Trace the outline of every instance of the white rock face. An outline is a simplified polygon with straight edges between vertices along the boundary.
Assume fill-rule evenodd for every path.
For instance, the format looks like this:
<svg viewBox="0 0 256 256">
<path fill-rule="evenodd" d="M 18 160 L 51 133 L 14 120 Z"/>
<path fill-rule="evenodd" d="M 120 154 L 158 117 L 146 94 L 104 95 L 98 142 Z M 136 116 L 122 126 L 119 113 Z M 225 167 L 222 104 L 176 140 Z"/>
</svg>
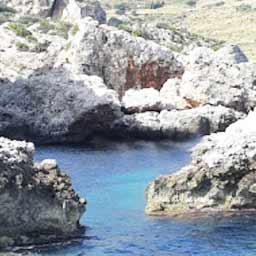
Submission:
<svg viewBox="0 0 256 256">
<path fill-rule="evenodd" d="M 64 69 L 47 70 L 46 69 L 36 72 L 28 79 L 22 79 L 12 83 L 5 80 L 0 81 L 1 86 L 0 105 L 0 134 L 14 138 L 24 138 L 43 143 L 70 142 L 82 142 L 90 136 L 98 132 L 104 133 L 111 125 L 113 121 L 121 116 L 120 107 L 120 103 L 115 92 L 107 88 L 104 84 L 101 78 L 86 75 L 74 76 Z"/>
<path fill-rule="evenodd" d="M 205 106 L 192 109 L 179 111 L 175 110 L 170 111 L 164 110 L 159 113 L 155 112 L 151 112 L 139 113 L 131 115 L 126 115 L 120 119 L 114 122 L 113 128 L 113 133 L 117 136 L 144 138 L 168 138 L 174 140 L 181 140 L 186 139 L 192 136 L 204 135 L 219 131 L 223 131 L 232 123 L 245 116 L 241 112 L 237 112 L 231 109 L 220 106 L 209 106 Z"/>
<path fill-rule="evenodd" d="M 60 18 L 67 21 L 74 23 L 75 22 L 79 22 L 82 18 L 89 17 L 90 17 L 96 20 L 100 23 L 106 23 L 106 13 L 102 7 L 101 6 L 100 2 L 96 0 L 81 0 L 83 1 L 75 0 L 56 0 L 53 6 L 53 8 L 51 16 L 54 18 Z"/>
<path fill-rule="evenodd" d="M 122 105 L 128 113 L 137 113 L 149 111 L 160 111 L 161 109 L 161 103 L 160 94 L 158 90 L 151 88 L 144 88 L 146 89 L 137 90 L 131 89 L 127 91 L 126 92 L 122 99 Z"/>
<path fill-rule="evenodd" d="M 244 120 L 240 120 L 232 125 L 224 132 L 210 135 L 204 138 L 203 140 L 193 151 L 191 164 L 185 167 L 180 171 L 170 176 L 162 177 L 151 183 L 147 190 L 147 206 L 146 211 L 150 214 L 177 214 L 191 212 L 226 211 L 256 210 L 256 180 L 255 175 L 256 143 L 256 128 L 255 124 L 256 118 L 256 112 L 251 112 Z"/>
<path fill-rule="evenodd" d="M 79 24 L 79 31 L 71 42 L 71 46 L 69 52 L 63 52 L 64 56 L 72 65 L 76 72 L 91 75 L 96 75 L 102 77 L 109 88 L 115 89 L 121 96 L 130 88 L 136 89 L 153 87 L 151 88 L 160 89 L 165 82 L 170 78 L 180 76 L 183 72 L 183 67 L 175 58 L 171 51 L 164 47 L 162 47 L 155 43 L 138 37 L 133 37 L 128 33 L 106 25 L 99 26 L 98 22 L 91 20 L 93 19 L 85 18 Z"/>
<path fill-rule="evenodd" d="M 228 46 L 216 52 L 207 48 L 198 48 L 192 51 L 189 56 L 183 58 L 182 60 L 185 67 L 185 72 L 181 79 L 174 79 L 167 82 L 168 89 L 163 92 L 167 97 L 169 92 L 171 98 L 175 95 L 188 102 L 191 102 L 196 105 L 202 105 L 206 104 L 217 105 L 221 105 L 235 109 L 239 111 L 248 112 L 256 106 L 256 65 L 245 61 L 247 60 L 243 53 L 236 47 Z"/>
</svg>

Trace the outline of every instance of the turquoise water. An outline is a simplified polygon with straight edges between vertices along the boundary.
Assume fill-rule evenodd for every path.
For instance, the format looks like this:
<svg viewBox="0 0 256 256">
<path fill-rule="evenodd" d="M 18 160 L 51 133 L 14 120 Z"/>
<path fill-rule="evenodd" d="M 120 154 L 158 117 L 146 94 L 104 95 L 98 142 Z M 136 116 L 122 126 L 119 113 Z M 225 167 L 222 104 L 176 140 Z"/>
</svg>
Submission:
<svg viewBox="0 0 256 256">
<path fill-rule="evenodd" d="M 47 158 L 56 158 L 61 166 L 72 178 L 74 187 L 82 197 L 86 197 L 89 203 L 87 211 L 81 222 L 87 227 L 85 240 L 80 244 L 67 247 L 36 252 L 31 255 L 64 256 L 146 256 L 188 256 L 192 255 L 213 256 L 227 256 L 232 255 L 251 256 L 256 255 L 256 218 L 251 216 L 235 217 L 217 217 L 194 219 L 173 219 L 149 217 L 144 214 L 145 201 L 144 196 L 145 189 L 149 182 L 160 175 L 172 172 L 182 167 L 190 161 L 188 150 L 194 143 L 180 144 L 173 144 L 169 142 L 158 142 L 106 143 L 102 142 L 91 146 L 81 147 L 42 147 L 37 149 L 36 160 L 41 160 Z"/>
</svg>

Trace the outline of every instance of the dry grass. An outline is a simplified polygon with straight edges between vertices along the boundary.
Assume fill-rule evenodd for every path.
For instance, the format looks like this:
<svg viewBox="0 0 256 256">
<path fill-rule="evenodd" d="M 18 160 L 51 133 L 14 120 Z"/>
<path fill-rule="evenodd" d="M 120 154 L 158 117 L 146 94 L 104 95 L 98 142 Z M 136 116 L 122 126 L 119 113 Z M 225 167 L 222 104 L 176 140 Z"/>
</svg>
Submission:
<svg viewBox="0 0 256 256">
<path fill-rule="evenodd" d="M 255 49 L 256 35 L 256 10 L 248 11 L 239 11 L 235 8 L 243 3 L 246 4 L 254 5 L 256 4 L 249 0 L 243 1 L 225 0 L 225 5 L 217 7 L 208 8 L 201 4 L 202 0 L 201 0 L 198 7 L 196 11 L 187 18 L 186 22 L 188 30 L 195 33 L 208 37 L 226 41 L 231 43 L 238 44 L 251 60 L 256 61 L 256 53 Z"/>
<path fill-rule="evenodd" d="M 167 22 L 174 26 L 184 26 L 191 32 L 210 38 L 227 41 L 228 43 L 238 44 L 251 60 L 256 61 L 256 52 L 255 48 L 256 38 L 256 0 L 199 0 L 195 9 L 186 4 L 187 0 L 165 0 L 166 4 L 165 7 L 155 10 L 145 9 L 145 5 L 151 3 L 151 0 L 140 1 L 138 0 L 129 1 L 121 0 L 113 0 L 111 3 L 112 8 L 116 3 L 125 2 L 131 3 L 131 8 L 136 10 L 138 17 L 151 21 L 155 20 L 159 22 Z M 255 10 L 246 11 L 238 10 L 236 8 L 242 4 L 247 4 L 252 6 Z M 215 6 L 214 4 L 222 1 L 226 4 L 219 6 Z M 114 15 L 114 10 L 109 10 L 110 15 Z M 103 0 L 102 2 L 108 3 L 108 0 Z"/>
</svg>

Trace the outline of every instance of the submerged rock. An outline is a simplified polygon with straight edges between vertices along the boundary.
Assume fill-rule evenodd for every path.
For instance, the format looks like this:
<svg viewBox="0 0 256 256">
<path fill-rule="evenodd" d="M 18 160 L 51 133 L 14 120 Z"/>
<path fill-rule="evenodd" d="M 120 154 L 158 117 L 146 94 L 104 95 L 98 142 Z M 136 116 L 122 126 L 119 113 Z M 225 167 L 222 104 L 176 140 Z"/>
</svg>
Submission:
<svg viewBox="0 0 256 256">
<path fill-rule="evenodd" d="M 0 248 L 12 246 L 39 245 L 58 242 L 67 240 L 81 236 L 83 229 L 78 222 L 85 210 L 85 200 L 80 198 L 72 188 L 70 178 L 60 171 L 55 161 L 51 160 L 47 160 L 36 164 L 33 162 L 34 144 L 18 141 L 13 141 L 0 137 L 0 202 L 1 206 L 0 213 Z"/>
<path fill-rule="evenodd" d="M 252 112 L 244 120 L 240 120 L 227 128 L 226 132 L 214 134 L 204 138 L 203 140 L 193 151 L 191 164 L 185 167 L 180 171 L 171 175 L 158 178 L 150 184 L 147 190 L 147 203 L 146 212 L 149 214 L 160 214 L 173 215 L 181 213 L 194 212 L 223 211 L 256 210 L 256 178 L 255 174 L 256 158 L 256 112 Z"/>
<path fill-rule="evenodd" d="M 157 112 L 152 112 L 138 113 L 130 115 L 126 115 L 114 122 L 112 129 L 112 133 L 116 136 L 131 138 L 130 137 L 147 139 L 166 138 L 174 140 L 183 140 L 195 136 L 211 134 L 212 132 L 223 131 L 231 124 L 244 116 L 242 113 L 220 106 L 211 106 L 207 105 L 192 109 L 177 111 L 179 110 L 172 110 L 170 111 L 164 110 L 159 113 Z"/>
<path fill-rule="evenodd" d="M 5 80 L 0 81 L 1 88 L 0 101 L 0 134 L 9 138 L 22 139 L 27 139 L 41 143 L 81 143 L 93 135 L 99 133 L 104 134 L 109 128 L 114 120 L 120 117 L 121 113 L 120 108 L 120 103 L 115 92 L 107 88 L 104 84 L 101 78 L 92 76 L 91 77 L 84 75 L 74 76 L 64 69 L 44 69 L 38 71 L 27 79 L 22 79 L 12 83 Z"/>
</svg>

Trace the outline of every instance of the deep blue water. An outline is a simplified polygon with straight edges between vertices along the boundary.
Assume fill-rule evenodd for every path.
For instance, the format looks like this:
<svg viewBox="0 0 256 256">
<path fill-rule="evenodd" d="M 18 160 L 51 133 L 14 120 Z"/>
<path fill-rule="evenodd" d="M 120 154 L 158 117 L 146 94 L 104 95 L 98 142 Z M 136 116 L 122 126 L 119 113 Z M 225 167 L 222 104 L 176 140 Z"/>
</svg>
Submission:
<svg viewBox="0 0 256 256">
<path fill-rule="evenodd" d="M 81 147 L 37 147 L 36 160 L 41 160 L 47 158 L 57 158 L 60 167 L 72 177 L 74 187 L 80 195 L 88 200 L 88 209 L 81 222 L 87 227 L 86 238 L 83 243 L 65 248 L 35 253 L 32 255 L 63 256 L 158 256 L 188 256 L 193 255 L 208 256 L 256 256 L 256 218 L 251 216 L 235 217 L 210 217 L 198 219 L 185 218 L 181 219 L 176 219 L 149 217 L 144 214 L 145 201 L 144 196 L 145 189 L 149 182 L 160 175 L 170 173 L 180 168 L 189 162 L 190 158 L 188 150 L 193 143 L 181 144 L 173 144 L 169 142 L 157 142 L 106 143 L 102 142 L 91 146 Z"/>
</svg>

